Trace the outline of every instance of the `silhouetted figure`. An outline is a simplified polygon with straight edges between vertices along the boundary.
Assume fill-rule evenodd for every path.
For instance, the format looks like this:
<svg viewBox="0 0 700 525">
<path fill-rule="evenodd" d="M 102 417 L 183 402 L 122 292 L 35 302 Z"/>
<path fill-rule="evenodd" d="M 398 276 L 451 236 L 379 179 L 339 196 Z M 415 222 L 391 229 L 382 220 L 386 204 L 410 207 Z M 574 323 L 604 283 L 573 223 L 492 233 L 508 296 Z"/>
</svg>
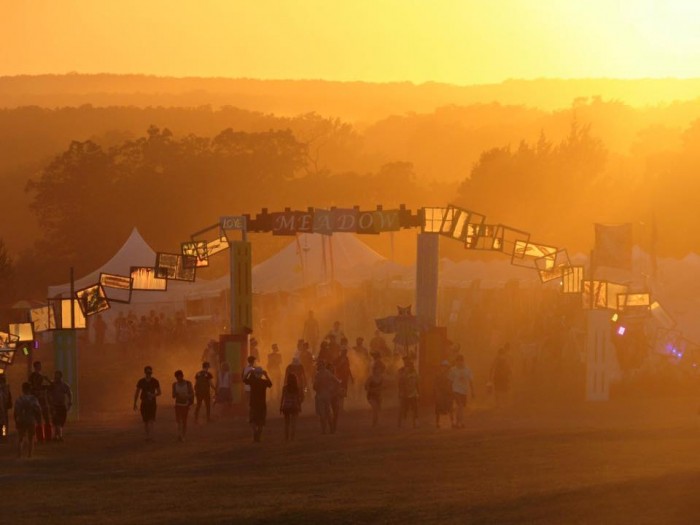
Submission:
<svg viewBox="0 0 700 525">
<path fill-rule="evenodd" d="M 409 412 L 411 412 L 412 427 L 415 428 L 417 420 L 417 403 L 419 395 L 418 380 L 418 375 L 414 365 L 413 360 L 410 356 L 403 357 L 404 366 L 398 370 L 399 413 L 398 422 L 398 426 L 401 427 Z"/>
<path fill-rule="evenodd" d="M 272 387 L 272 383 L 269 378 L 267 373 L 262 368 L 258 367 L 248 373 L 244 381 L 250 388 L 250 403 L 249 422 L 253 431 L 253 442 L 260 442 L 263 429 L 266 422 L 266 395 L 267 389 Z"/>
<path fill-rule="evenodd" d="M 294 357 L 290 365 L 288 365 L 285 371 L 284 383 L 288 384 L 291 375 L 294 375 L 296 379 L 296 383 L 298 387 L 300 396 L 300 411 L 301 409 L 301 405 L 304 401 L 306 392 L 308 388 L 308 377 L 305 369 L 302 365 L 299 357 Z"/>
<path fill-rule="evenodd" d="M 376 427 L 378 425 L 379 415 L 381 409 L 383 385 L 384 377 L 383 379 L 384 371 L 380 368 L 373 368 L 365 383 L 365 389 L 368 403 L 369 403 L 372 409 L 372 427 Z"/>
<path fill-rule="evenodd" d="M 16 399 L 13 410 L 16 428 L 18 433 L 18 457 L 22 458 L 23 452 L 23 445 L 26 438 L 27 443 L 27 457 L 32 458 L 35 432 L 38 427 L 40 428 L 40 423 L 42 416 L 42 410 L 38 400 L 32 393 L 32 388 L 29 382 L 22 383 L 22 394 Z"/>
<path fill-rule="evenodd" d="M 284 415 L 285 423 L 285 441 L 294 440 L 295 436 L 296 421 L 301 409 L 302 394 L 297 383 L 297 378 L 295 374 L 290 374 L 286 383 L 282 390 L 280 412 Z"/>
<path fill-rule="evenodd" d="M 195 376 L 195 395 L 196 399 L 195 418 L 195 424 L 198 424 L 199 414 L 202 404 L 204 404 L 206 409 L 206 418 L 207 422 L 211 422 L 211 393 L 214 389 L 213 382 L 213 375 L 209 372 L 210 364 L 209 362 L 202 363 L 202 368 Z"/>
<path fill-rule="evenodd" d="M 278 345 L 276 343 L 272 345 L 272 352 L 268 354 L 267 363 L 267 370 L 274 387 L 271 392 L 275 399 L 279 399 L 282 384 L 282 357 L 279 351 Z"/>
<path fill-rule="evenodd" d="M 68 412 L 72 405 L 72 393 L 69 385 L 63 381 L 63 375 L 61 371 L 56 371 L 54 375 L 54 379 L 47 390 L 47 395 L 50 406 L 52 420 L 54 432 L 54 440 L 63 442 L 63 431 L 66 421 Z"/>
<path fill-rule="evenodd" d="M 319 417 L 321 426 L 322 434 L 326 434 L 326 432 L 332 423 L 332 404 L 339 388 L 339 383 L 335 376 L 330 372 L 322 362 L 319 362 L 313 385 L 315 393 L 315 400 L 316 412 Z M 331 428 L 331 431 L 335 430 Z"/>
<path fill-rule="evenodd" d="M 223 412 L 229 412 L 232 402 L 231 377 L 229 364 L 224 361 L 221 364 L 217 379 L 217 389 L 215 401 L 214 405 L 223 405 Z"/>
<path fill-rule="evenodd" d="M 508 357 L 508 344 L 498 349 L 498 353 L 491 369 L 491 381 L 494 387 L 496 404 L 500 406 L 507 402 L 509 393 L 512 373 Z"/>
<path fill-rule="evenodd" d="M 29 376 L 29 382 L 31 386 L 31 393 L 37 399 L 41 409 L 41 420 L 37 425 L 35 432 L 37 442 L 50 441 L 51 439 L 52 429 L 49 414 L 49 410 L 47 396 L 47 389 L 51 383 L 48 377 L 42 374 L 42 365 L 40 361 L 33 362 L 33 371 Z"/>
<path fill-rule="evenodd" d="M 314 315 L 314 311 L 309 311 L 308 316 L 304 324 L 303 333 L 303 339 L 308 342 L 311 348 L 311 353 L 316 352 L 318 345 L 320 337 L 320 331 L 319 324 L 317 320 Z"/>
<path fill-rule="evenodd" d="M 441 364 L 440 369 L 435 377 L 434 387 L 435 409 L 435 422 L 436 428 L 440 428 L 440 418 L 444 415 L 449 415 L 451 424 L 453 425 L 453 412 L 452 407 L 453 403 L 452 384 L 449 373 L 450 371 L 450 362 L 445 360 Z"/>
<path fill-rule="evenodd" d="M 161 395 L 161 388 L 158 380 L 153 377 L 152 372 L 152 367 L 146 366 L 144 369 L 145 376 L 137 382 L 133 406 L 134 412 L 137 408 L 137 400 L 140 400 L 140 411 L 144 425 L 146 441 L 153 441 L 152 435 L 153 427 L 156 417 L 157 405 L 156 401 L 157 397 Z"/>
<path fill-rule="evenodd" d="M 178 435 L 178 439 L 181 443 L 185 440 L 189 408 L 194 402 L 194 397 L 195 393 L 191 381 L 185 380 L 182 370 L 178 370 L 174 373 L 176 380 L 172 386 L 172 397 L 175 402 L 175 417 L 177 425 Z"/>
<path fill-rule="evenodd" d="M 465 413 L 469 392 L 474 398 L 473 377 L 471 370 L 465 366 L 464 356 L 460 354 L 456 358 L 455 365 L 450 369 L 449 376 L 451 381 L 454 401 L 456 407 L 455 424 L 455 428 L 464 428 L 464 423 Z"/>
</svg>

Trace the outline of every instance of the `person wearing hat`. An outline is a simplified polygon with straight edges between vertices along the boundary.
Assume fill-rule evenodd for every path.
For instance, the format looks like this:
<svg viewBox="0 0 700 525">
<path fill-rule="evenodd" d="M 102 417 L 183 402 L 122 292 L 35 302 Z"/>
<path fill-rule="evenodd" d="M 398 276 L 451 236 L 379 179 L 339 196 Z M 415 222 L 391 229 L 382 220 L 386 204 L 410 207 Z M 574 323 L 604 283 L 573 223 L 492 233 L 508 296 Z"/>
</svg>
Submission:
<svg viewBox="0 0 700 525">
<path fill-rule="evenodd" d="M 267 389 L 272 387 L 272 383 L 269 378 L 268 374 L 261 367 L 257 367 L 247 373 L 244 383 L 250 387 L 249 409 L 249 422 L 253 431 L 253 442 L 260 442 L 263 429 L 266 422 L 266 395 Z"/>
<path fill-rule="evenodd" d="M 412 427 L 415 428 L 417 421 L 417 403 L 419 395 L 418 380 L 418 376 L 417 371 L 414 365 L 413 359 L 410 355 L 403 358 L 404 366 L 398 370 L 399 415 L 398 416 L 398 426 L 401 427 L 403 422 L 408 416 L 409 410 L 412 415 Z"/>
<path fill-rule="evenodd" d="M 434 386 L 435 408 L 435 422 L 436 428 L 440 428 L 440 418 L 444 415 L 449 415 L 451 424 L 453 424 L 453 412 L 452 407 L 453 403 L 452 386 L 452 382 L 449 375 L 450 369 L 450 365 L 449 361 L 445 360 L 441 362 L 440 368 L 435 378 Z"/>
<path fill-rule="evenodd" d="M 213 380 L 213 375 L 209 372 L 210 366 L 210 362 L 206 361 L 202 363 L 202 368 L 195 376 L 195 385 L 194 387 L 196 400 L 196 404 L 194 420 L 196 425 L 198 422 L 200 409 L 204 402 L 206 409 L 206 418 L 207 422 L 211 422 L 211 393 L 214 389 Z"/>
</svg>

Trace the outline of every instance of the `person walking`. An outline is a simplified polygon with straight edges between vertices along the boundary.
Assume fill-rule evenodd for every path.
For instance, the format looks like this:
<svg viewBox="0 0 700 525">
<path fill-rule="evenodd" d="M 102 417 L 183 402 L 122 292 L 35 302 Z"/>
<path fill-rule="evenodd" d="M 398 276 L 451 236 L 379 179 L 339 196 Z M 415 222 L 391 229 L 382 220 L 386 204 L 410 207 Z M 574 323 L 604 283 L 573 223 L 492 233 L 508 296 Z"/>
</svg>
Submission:
<svg viewBox="0 0 700 525">
<path fill-rule="evenodd" d="M 244 395 L 245 397 L 244 402 L 249 405 L 250 401 L 250 396 L 251 388 L 249 384 L 245 383 L 245 380 L 249 373 L 255 369 L 255 361 L 258 359 L 253 355 L 249 355 L 247 358 L 247 364 L 244 369 L 242 373 L 242 378 L 244 385 Z"/>
<path fill-rule="evenodd" d="M 408 413 L 411 412 L 412 427 L 415 428 L 417 421 L 417 403 L 419 395 L 418 380 L 418 375 L 411 355 L 403 357 L 404 365 L 398 372 L 399 411 L 398 422 L 398 426 L 402 427 L 403 421 L 408 417 Z"/>
<path fill-rule="evenodd" d="M 346 344 L 341 346 L 340 355 L 334 363 L 335 375 L 340 384 L 340 388 L 338 394 L 339 411 L 342 411 L 344 407 L 344 401 L 347 396 L 349 385 L 355 382 L 351 369 L 348 353 L 347 340 L 344 340 Z"/>
<path fill-rule="evenodd" d="M 178 435 L 178 441 L 184 442 L 186 434 L 189 408 L 193 404 L 195 393 L 191 382 L 184 379 L 184 374 L 182 370 L 177 370 L 174 374 L 176 380 L 172 386 L 172 396 L 175 401 L 175 417 L 177 425 Z"/>
<path fill-rule="evenodd" d="M 133 406 L 135 412 L 137 408 L 137 402 L 140 398 L 140 411 L 144 426 L 146 441 L 150 442 L 153 441 L 152 433 L 154 424 L 156 417 L 157 405 L 156 401 L 157 397 L 161 395 L 161 390 L 159 382 L 153 375 L 153 371 L 151 366 L 146 366 L 144 369 L 145 376 L 137 382 Z"/>
<path fill-rule="evenodd" d="M 383 384 L 383 369 L 376 367 L 372 369 L 372 370 L 365 383 L 364 387 L 366 392 L 367 400 L 372 409 L 372 427 L 376 427 L 378 425 L 379 415 L 381 408 Z"/>
<path fill-rule="evenodd" d="M 320 331 L 319 324 L 315 316 L 313 311 L 309 311 L 308 316 L 304 324 L 303 333 L 303 339 L 309 343 L 311 347 L 311 351 L 315 352 L 317 349 L 320 336 Z"/>
<path fill-rule="evenodd" d="M 40 424 L 42 416 L 42 409 L 37 398 L 32 393 L 32 385 L 28 382 L 22 383 L 22 394 L 15 401 L 13 409 L 15 423 L 18 434 L 18 456 L 20 459 L 23 455 L 23 446 L 26 438 L 27 443 L 27 457 L 31 459 L 33 451 L 35 433 Z"/>
<path fill-rule="evenodd" d="M 300 410 L 305 398 L 305 394 L 308 388 L 308 377 L 305 368 L 302 364 L 299 357 L 294 357 L 285 370 L 284 383 L 287 384 L 291 375 L 296 376 L 296 382 L 300 392 Z"/>
<path fill-rule="evenodd" d="M 36 360 L 33 364 L 33 372 L 29 375 L 28 382 L 30 383 L 32 395 L 37 399 L 41 409 L 41 417 L 35 430 L 35 435 L 38 442 L 50 441 L 52 429 L 51 424 L 47 396 L 47 389 L 51 382 L 48 377 L 42 373 L 42 363 Z"/>
<path fill-rule="evenodd" d="M 231 378 L 229 364 L 225 361 L 221 363 L 217 379 L 217 389 L 215 401 L 214 405 L 223 405 L 223 412 L 226 413 L 230 412 L 232 401 Z"/>
<path fill-rule="evenodd" d="M 282 357 L 279 351 L 279 346 L 275 343 L 271 346 L 272 352 L 268 354 L 267 361 L 267 370 L 273 385 L 271 392 L 271 394 L 275 400 L 280 399 L 282 383 Z"/>
<path fill-rule="evenodd" d="M 452 390 L 454 401 L 456 408 L 456 414 L 454 428 L 464 428 L 465 413 L 469 392 L 474 399 L 473 376 L 471 370 L 465 366 L 464 355 L 458 354 L 455 360 L 455 365 L 450 369 L 449 376 L 452 383 Z"/>
<path fill-rule="evenodd" d="M 267 373 L 261 367 L 257 367 L 250 371 L 244 380 L 244 383 L 250 386 L 249 422 L 253 431 L 253 442 L 260 442 L 263 429 L 266 422 L 266 395 L 267 389 L 272 387 L 272 384 Z"/>
<path fill-rule="evenodd" d="M 196 425 L 198 422 L 200 410 L 203 403 L 204 403 L 206 410 L 206 420 L 208 424 L 211 420 L 211 393 L 214 389 L 213 382 L 213 375 L 209 372 L 210 364 L 208 361 L 202 362 L 202 368 L 195 376 L 195 387 L 196 405 L 194 419 Z"/>
<path fill-rule="evenodd" d="M 509 394 L 512 372 L 508 357 L 508 353 L 509 345 L 506 343 L 503 347 L 499 348 L 498 352 L 491 369 L 490 378 L 494 388 L 496 406 L 500 407 L 507 403 Z"/>
<path fill-rule="evenodd" d="M 339 389 L 339 382 L 332 372 L 327 368 L 323 362 L 319 362 L 317 371 L 315 377 L 313 387 L 316 394 L 315 399 L 316 412 L 319 417 L 321 426 L 322 434 L 326 434 L 328 427 L 333 434 L 336 430 L 333 421 L 333 402 Z"/>
<path fill-rule="evenodd" d="M 63 442 L 63 431 L 66 421 L 68 412 L 71 408 L 72 404 L 72 393 L 69 385 L 63 381 L 63 375 L 61 371 L 55 371 L 53 380 L 47 390 L 47 396 L 50 406 L 51 418 L 53 426 L 53 437 L 54 441 Z"/>
<path fill-rule="evenodd" d="M 453 403 L 452 382 L 450 378 L 450 361 L 444 360 L 435 378 L 434 387 L 435 409 L 435 422 L 436 428 L 440 428 L 440 420 L 442 415 L 449 415 L 451 424 L 454 424 L 453 419 L 453 412 L 452 407 Z"/>
<path fill-rule="evenodd" d="M 296 421 L 301 409 L 301 405 L 302 393 L 298 385 L 296 375 L 290 374 L 287 382 L 283 388 L 281 397 L 280 410 L 284 417 L 285 421 L 285 441 L 295 440 Z"/>
</svg>

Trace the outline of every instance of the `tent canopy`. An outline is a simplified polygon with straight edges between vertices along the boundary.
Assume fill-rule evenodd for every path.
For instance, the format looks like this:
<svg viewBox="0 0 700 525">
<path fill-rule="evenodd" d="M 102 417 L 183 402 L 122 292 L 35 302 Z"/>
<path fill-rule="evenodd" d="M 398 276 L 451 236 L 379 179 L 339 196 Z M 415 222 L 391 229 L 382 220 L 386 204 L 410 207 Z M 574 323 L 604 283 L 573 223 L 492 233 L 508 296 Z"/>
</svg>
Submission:
<svg viewBox="0 0 700 525">
<path fill-rule="evenodd" d="M 135 227 L 126 241 L 111 259 L 99 268 L 75 281 L 75 291 L 90 286 L 99 282 L 100 273 L 107 273 L 126 276 L 130 276 L 130 267 L 135 266 L 155 266 L 156 253 L 143 238 Z M 168 284 L 168 288 L 166 292 L 134 291 L 132 297 L 132 303 L 149 303 L 182 301 L 186 292 L 190 289 L 192 283 L 170 280 Z M 48 287 L 48 298 L 60 297 L 68 298 L 70 294 L 70 282 Z"/>
</svg>

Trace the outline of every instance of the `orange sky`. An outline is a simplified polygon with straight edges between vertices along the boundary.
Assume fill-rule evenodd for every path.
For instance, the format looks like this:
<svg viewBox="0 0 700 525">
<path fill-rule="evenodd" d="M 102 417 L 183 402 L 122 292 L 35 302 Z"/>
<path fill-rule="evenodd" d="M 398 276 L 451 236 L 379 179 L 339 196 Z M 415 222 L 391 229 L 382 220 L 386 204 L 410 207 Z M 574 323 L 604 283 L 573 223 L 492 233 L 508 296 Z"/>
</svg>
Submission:
<svg viewBox="0 0 700 525">
<path fill-rule="evenodd" d="M 700 2 L 693 0 L 460 0 L 202 0 L 196 1 L 174 0 L 5 0 L 0 15 L 0 75 L 78 72 L 144 73 L 162 75 L 385 81 L 436 81 L 462 84 L 496 82 L 509 78 L 566 77 L 700 77 Z"/>
</svg>

